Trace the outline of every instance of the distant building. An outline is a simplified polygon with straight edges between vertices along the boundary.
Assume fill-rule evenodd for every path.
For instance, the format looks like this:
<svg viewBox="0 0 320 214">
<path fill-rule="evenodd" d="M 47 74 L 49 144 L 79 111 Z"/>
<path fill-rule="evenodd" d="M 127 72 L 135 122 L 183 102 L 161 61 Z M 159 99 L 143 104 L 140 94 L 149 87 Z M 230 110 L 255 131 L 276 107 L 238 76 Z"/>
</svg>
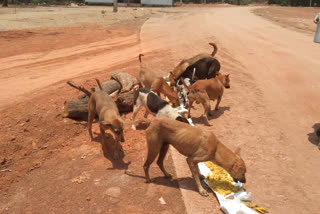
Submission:
<svg viewBox="0 0 320 214">
<path fill-rule="evenodd" d="M 173 0 L 118 0 L 118 5 L 121 6 L 173 6 Z M 88 4 L 107 4 L 111 5 L 113 4 L 113 0 L 85 0 L 85 3 Z"/>
</svg>

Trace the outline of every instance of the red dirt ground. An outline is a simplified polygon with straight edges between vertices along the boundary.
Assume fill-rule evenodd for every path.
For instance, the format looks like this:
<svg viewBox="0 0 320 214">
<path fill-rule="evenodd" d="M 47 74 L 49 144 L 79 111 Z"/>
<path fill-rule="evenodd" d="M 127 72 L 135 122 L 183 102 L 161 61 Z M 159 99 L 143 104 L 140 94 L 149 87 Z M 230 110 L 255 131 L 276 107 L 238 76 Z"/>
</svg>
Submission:
<svg viewBox="0 0 320 214">
<path fill-rule="evenodd" d="M 0 173 L 0 213 L 118 213 L 220 213 L 216 199 L 212 194 L 206 199 L 197 193 L 184 157 L 174 154 L 168 156 L 165 163 L 171 173 L 176 170 L 173 181 L 165 180 L 155 164 L 151 168 L 151 176 L 156 178 L 155 184 L 146 184 L 142 167 L 146 153 L 144 127 L 134 132 L 126 125 L 125 132 L 126 142 L 122 144 L 126 156 L 122 162 L 114 162 L 103 156 L 100 144 L 89 140 L 85 122 L 63 118 L 63 103 L 81 94 L 64 83 L 70 79 L 89 88 L 95 85 L 94 77 L 104 81 L 110 78 L 108 72 L 116 70 L 136 74 L 139 68 L 137 54 L 145 53 L 144 61 L 160 75 L 166 75 L 181 59 L 203 52 L 211 52 L 208 42 L 216 42 L 219 48 L 217 56 L 222 65 L 221 73 L 231 73 L 231 89 L 225 91 L 220 108 L 210 119 L 214 126 L 206 127 L 202 125 L 202 106 L 192 111 L 193 121 L 202 128 L 214 131 L 220 140 L 233 149 L 240 147 L 247 166 L 247 190 L 253 193 L 253 202 L 269 209 L 271 213 L 314 213 L 320 209 L 318 201 L 320 172 L 316 170 L 320 161 L 314 129 L 319 127 L 320 114 L 318 110 L 320 103 L 318 93 L 320 75 L 318 71 L 320 54 L 319 45 L 312 42 L 313 35 L 284 28 L 252 14 L 253 7 L 184 8 L 167 8 L 165 13 L 153 16 L 141 26 L 141 21 L 109 28 L 95 25 L 0 32 L 0 55 L 0 115 L 0 169 L 8 169 L 12 171 Z M 162 197 L 166 201 L 163 206 L 158 199 Z M 95 123 L 94 130 L 98 136 L 98 128 Z M 128 113 L 125 120 L 131 117 Z M 80 179 L 83 183 L 76 183 Z M 182 190 L 178 189 L 178 182 Z"/>
</svg>

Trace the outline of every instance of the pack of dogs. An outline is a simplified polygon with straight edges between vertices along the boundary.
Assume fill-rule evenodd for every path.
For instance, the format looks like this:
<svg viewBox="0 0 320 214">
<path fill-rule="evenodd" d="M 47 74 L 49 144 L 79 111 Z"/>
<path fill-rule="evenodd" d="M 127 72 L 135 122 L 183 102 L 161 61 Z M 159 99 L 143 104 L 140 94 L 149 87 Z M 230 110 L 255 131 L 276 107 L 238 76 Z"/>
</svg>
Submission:
<svg viewBox="0 0 320 214">
<path fill-rule="evenodd" d="M 199 192 L 203 196 L 208 196 L 208 192 L 201 186 L 201 178 L 198 167 L 199 162 L 211 161 L 227 170 L 233 178 L 235 182 L 239 181 L 245 183 L 246 166 L 238 150 L 234 152 L 217 139 L 213 132 L 204 129 L 200 127 L 190 125 L 188 120 L 191 116 L 190 112 L 194 102 L 201 103 L 204 110 L 203 116 L 206 125 L 210 126 L 208 115 L 212 114 L 210 105 L 210 101 L 217 101 L 215 108 L 217 112 L 225 89 L 230 88 L 230 75 L 220 73 L 220 62 L 214 57 L 218 50 L 216 44 L 208 43 L 214 48 L 211 54 L 202 53 L 187 59 L 182 60 L 169 74 L 167 80 L 162 77 L 156 75 L 147 65 L 142 62 L 142 58 L 143 54 L 139 54 L 140 70 L 136 78 L 139 83 L 139 88 L 134 91 L 133 112 L 131 119 L 132 129 L 136 131 L 135 118 L 141 107 L 145 108 L 145 118 L 150 114 L 155 116 L 146 130 L 146 139 L 148 151 L 147 158 L 143 167 L 147 183 L 152 182 L 149 175 L 149 168 L 158 155 L 157 164 L 166 178 L 171 178 L 171 174 L 166 171 L 163 162 L 170 145 L 174 147 L 178 152 L 187 157 L 187 161 Z M 110 130 L 114 134 L 114 138 L 117 143 L 124 142 L 124 127 L 125 121 L 120 115 L 117 105 L 109 95 L 103 91 L 99 81 L 97 79 L 97 83 L 100 89 L 91 94 L 88 107 L 88 125 L 89 135 L 92 141 L 92 122 L 95 116 L 98 115 L 101 135 L 104 135 L 106 130 Z M 178 113 L 173 106 L 180 106 L 182 102 L 188 109 L 187 117 L 183 114 Z M 170 103 L 162 98 L 161 94 L 170 100 Z"/>
</svg>

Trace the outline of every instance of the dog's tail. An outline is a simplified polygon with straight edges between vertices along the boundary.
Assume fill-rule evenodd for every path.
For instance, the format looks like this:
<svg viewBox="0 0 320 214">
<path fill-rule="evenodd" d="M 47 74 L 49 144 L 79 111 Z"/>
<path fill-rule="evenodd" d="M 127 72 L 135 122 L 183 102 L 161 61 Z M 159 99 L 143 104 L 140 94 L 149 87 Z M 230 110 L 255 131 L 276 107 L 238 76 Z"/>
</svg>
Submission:
<svg viewBox="0 0 320 214">
<path fill-rule="evenodd" d="M 210 42 L 209 45 L 213 46 L 213 51 L 211 55 L 213 57 L 214 57 L 218 50 L 218 49 L 215 43 Z"/>
<path fill-rule="evenodd" d="M 182 77 L 180 77 L 180 79 L 185 88 L 189 91 L 189 88 Z"/>
<path fill-rule="evenodd" d="M 142 54 L 139 54 L 139 60 L 141 64 L 142 60 L 141 57 L 145 55 Z"/>
<path fill-rule="evenodd" d="M 97 78 L 96 81 L 101 91 L 103 90 L 99 80 Z"/>
</svg>

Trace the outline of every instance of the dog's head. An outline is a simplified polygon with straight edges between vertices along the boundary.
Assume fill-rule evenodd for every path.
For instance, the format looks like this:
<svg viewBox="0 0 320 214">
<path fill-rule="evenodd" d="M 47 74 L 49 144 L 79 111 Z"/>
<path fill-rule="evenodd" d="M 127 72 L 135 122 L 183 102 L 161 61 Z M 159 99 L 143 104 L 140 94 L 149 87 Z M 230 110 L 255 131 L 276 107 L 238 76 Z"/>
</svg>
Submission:
<svg viewBox="0 0 320 214">
<path fill-rule="evenodd" d="M 236 156 L 235 161 L 231 169 L 230 174 L 233 178 L 235 182 L 239 181 L 243 183 L 247 182 L 246 181 L 245 175 L 246 171 L 246 166 L 243 160 L 240 156 L 240 149 L 237 149 L 235 153 Z"/>
<path fill-rule="evenodd" d="M 223 85 L 225 88 L 230 88 L 230 74 L 224 75 L 226 74 L 220 74 L 220 72 L 218 76 L 217 74 L 217 77 Z"/>
<path fill-rule="evenodd" d="M 117 142 L 118 141 L 124 142 L 125 141 L 123 133 L 123 123 L 124 123 L 122 119 L 114 119 L 112 122 L 112 123 L 104 121 L 100 121 L 100 127 L 105 130 L 108 129 L 109 129 L 115 134 Z"/>
</svg>

